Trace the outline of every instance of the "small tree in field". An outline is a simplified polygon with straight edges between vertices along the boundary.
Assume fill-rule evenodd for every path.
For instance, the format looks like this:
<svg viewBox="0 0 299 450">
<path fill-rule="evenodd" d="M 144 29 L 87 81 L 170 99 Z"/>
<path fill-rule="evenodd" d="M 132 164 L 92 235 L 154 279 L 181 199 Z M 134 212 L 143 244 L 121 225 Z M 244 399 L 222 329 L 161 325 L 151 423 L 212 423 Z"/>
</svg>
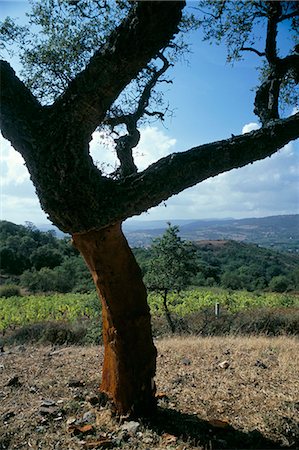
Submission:
<svg viewBox="0 0 299 450">
<path fill-rule="evenodd" d="M 155 239 L 151 247 L 152 257 L 149 262 L 144 281 L 149 290 L 157 292 L 161 294 L 163 299 L 163 306 L 166 318 L 172 333 L 175 333 L 175 326 L 168 307 L 167 298 L 169 292 L 179 292 L 190 284 L 191 278 L 197 271 L 195 250 L 191 242 L 183 241 L 178 234 L 180 229 L 176 226 L 172 226 L 169 222 L 168 227 L 162 237 Z"/>
<path fill-rule="evenodd" d="M 74 244 L 83 256 L 89 268 L 102 303 L 104 357 L 101 390 L 109 396 L 120 414 L 146 415 L 154 411 L 156 406 L 155 392 L 156 352 L 152 337 L 149 307 L 141 272 L 122 232 L 122 222 L 129 217 L 140 214 L 183 190 L 211 177 L 270 156 L 291 141 L 299 137 L 299 113 L 281 119 L 279 106 L 282 94 L 296 106 L 295 86 L 299 79 L 299 63 L 298 44 L 286 55 L 281 55 L 277 41 L 278 26 L 283 22 L 288 24 L 297 44 L 299 8 L 296 1 L 201 1 L 197 22 L 203 26 L 206 39 L 228 42 L 230 59 L 238 59 L 246 52 L 251 52 L 262 61 L 261 82 L 256 91 L 254 110 L 262 125 L 259 130 L 194 147 L 162 158 L 140 172 L 134 161 L 134 150 L 140 139 L 139 127 L 147 118 L 163 119 L 165 115 L 158 89 L 161 82 L 169 82 L 166 73 L 182 48 L 180 36 L 190 23 L 183 14 L 185 1 L 74 0 L 31 0 L 30 28 L 17 27 L 9 17 L 0 25 L 0 51 L 12 42 L 19 44 L 23 72 L 19 78 L 7 60 L 0 61 L 1 133 L 23 157 L 42 207 L 52 222 L 63 231 L 72 235 Z M 114 140 L 119 165 L 113 173 L 107 174 L 96 165 L 90 156 L 89 147 L 94 132 L 99 129 L 106 130 Z M 255 39 L 254 24 L 265 23 L 263 40 Z"/>
</svg>

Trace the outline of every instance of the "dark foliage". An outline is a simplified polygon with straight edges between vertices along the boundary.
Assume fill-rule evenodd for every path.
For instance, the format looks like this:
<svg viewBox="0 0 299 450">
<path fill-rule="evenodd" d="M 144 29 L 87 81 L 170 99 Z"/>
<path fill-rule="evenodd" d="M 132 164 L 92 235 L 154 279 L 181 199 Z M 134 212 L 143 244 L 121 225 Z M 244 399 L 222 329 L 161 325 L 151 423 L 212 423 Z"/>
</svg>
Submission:
<svg viewBox="0 0 299 450">
<path fill-rule="evenodd" d="M 94 289 L 90 274 L 83 260 L 68 238 L 60 239 L 56 238 L 54 232 L 41 232 L 31 224 L 24 226 L 4 221 L 0 221 L 0 248 L 2 284 L 17 284 L 20 279 L 21 286 L 32 292 L 88 292 Z M 299 290 L 299 255 L 283 253 L 260 247 L 254 244 L 247 244 L 234 241 L 223 241 L 196 241 L 192 247 L 188 246 L 188 251 L 195 255 L 197 268 L 193 277 L 187 284 L 197 286 L 220 286 L 231 289 L 243 289 L 251 291 L 260 290 L 269 290 L 277 292 L 283 292 L 293 290 Z M 154 255 L 151 248 L 135 248 L 134 254 L 145 276 L 147 272 Z"/>
<path fill-rule="evenodd" d="M 254 244 L 246 244 L 233 241 L 199 241 L 195 243 L 197 259 L 197 271 L 191 282 L 195 286 L 220 286 L 235 290 L 244 289 L 249 291 L 264 290 L 271 290 L 277 292 L 282 292 L 299 289 L 299 259 L 298 255 L 284 253 L 262 248 Z M 152 256 L 151 248 L 147 249 L 139 249 L 135 254 L 138 261 L 141 266 L 144 274 L 147 271 L 148 263 Z"/>
<path fill-rule="evenodd" d="M 188 335 L 213 336 L 230 335 L 268 335 L 272 336 L 285 335 L 299 335 L 299 312 L 298 308 L 281 308 L 279 309 L 268 308 L 248 309 L 234 313 L 223 311 L 217 319 L 213 309 L 208 309 L 190 314 L 182 318 L 178 316 L 173 315 L 173 320 L 175 321 L 177 334 Z M 155 337 L 161 337 L 169 334 L 169 328 L 166 319 L 162 316 L 153 316 L 153 332 Z"/>
<path fill-rule="evenodd" d="M 18 345 L 31 343 L 59 345 L 77 345 L 100 344 L 102 343 L 101 323 L 98 321 L 94 321 L 87 319 L 77 321 L 75 322 L 40 322 L 33 324 L 28 324 L 11 331 L 6 335 L 0 339 L 0 345 Z"/>
<path fill-rule="evenodd" d="M 21 296 L 21 294 L 20 287 L 15 285 L 7 285 L 0 286 L 0 298 L 7 298 L 15 296 Z"/>
</svg>

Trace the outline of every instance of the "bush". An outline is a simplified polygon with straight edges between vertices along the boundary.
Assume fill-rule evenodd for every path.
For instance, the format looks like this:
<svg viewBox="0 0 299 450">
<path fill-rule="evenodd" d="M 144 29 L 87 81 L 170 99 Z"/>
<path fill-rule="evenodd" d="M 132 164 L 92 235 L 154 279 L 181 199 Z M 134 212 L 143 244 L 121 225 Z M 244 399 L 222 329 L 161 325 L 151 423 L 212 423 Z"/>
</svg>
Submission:
<svg viewBox="0 0 299 450">
<path fill-rule="evenodd" d="M 95 289 L 91 275 L 88 270 L 87 267 L 82 258 L 76 257 L 69 257 L 61 265 L 51 269 L 47 267 L 43 267 L 38 271 L 35 269 L 24 271 L 20 278 L 21 285 L 28 289 L 31 293 L 42 292 L 58 292 L 63 293 L 72 292 L 77 292 L 84 293 L 89 292 Z"/>
<path fill-rule="evenodd" d="M 299 308 L 275 308 L 248 309 L 232 313 L 226 310 L 222 309 L 220 317 L 216 319 L 213 308 L 206 308 L 206 309 L 188 314 L 182 318 L 174 316 L 177 334 L 186 334 L 206 336 L 235 335 L 269 335 L 273 336 L 282 335 L 299 335 Z M 152 323 L 153 333 L 156 338 L 171 334 L 166 320 L 162 315 L 152 317 Z"/>
<path fill-rule="evenodd" d="M 21 292 L 19 287 L 15 285 L 2 285 L 4 286 L 0 286 L 0 297 L 5 298 L 7 298 L 15 296 L 21 296 Z"/>
<path fill-rule="evenodd" d="M 285 276 L 284 275 L 280 275 L 272 278 L 269 284 L 269 287 L 272 291 L 281 293 L 286 291 L 287 290 L 290 283 L 289 279 Z"/>
<path fill-rule="evenodd" d="M 38 323 L 25 325 L 9 332 L 1 339 L 0 345 L 10 345 L 31 344 L 36 343 L 40 344 L 63 345 L 93 345 L 102 343 L 101 328 L 99 321 L 83 320 L 84 321 L 68 322 L 57 321 L 47 322 L 40 322 Z"/>
</svg>

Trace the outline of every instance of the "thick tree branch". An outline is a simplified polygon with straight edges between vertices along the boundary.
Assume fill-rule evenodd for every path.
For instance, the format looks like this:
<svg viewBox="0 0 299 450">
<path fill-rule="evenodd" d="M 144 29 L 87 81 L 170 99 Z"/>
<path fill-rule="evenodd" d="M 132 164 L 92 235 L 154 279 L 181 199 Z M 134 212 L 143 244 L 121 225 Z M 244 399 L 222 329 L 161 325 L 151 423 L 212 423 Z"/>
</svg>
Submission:
<svg viewBox="0 0 299 450">
<path fill-rule="evenodd" d="M 299 55 L 292 54 L 281 59 L 277 57 L 275 64 L 272 65 L 270 72 L 265 81 L 261 84 L 257 90 L 254 104 L 255 108 L 254 111 L 264 125 L 270 121 L 279 117 L 278 105 L 280 89 L 283 79 L 288 72 L 292 70 L 292 76 L 297 84 L 299 81 Z"/>
<path fill-rule="evenodd" d="M 281 84 L 285 76 L 289 71 L 293 71 L 293 77 L 297 83 L 299 79 L 299 59 L 298 55 L 290 55 L 284 58 L 279 58 L 277 54 L 277 26 L 282 16 L 282 2 L 278 1 L 271 1 L 267 3 L 268 17 L 265 51 L 265 55 L 269 66 L 269 72 L 266 78 L 257 90 L 254 105 L 254 111 L 260 119 L 263 125 L 265 125 L 271 121 L 279 118 L 279 99 Z"/>
<path fill-rule="evenodd" d="M 0 61 L 0 101 L 1 105 L 0 120 L 1 129 L 3 136 L 10 140 L 21 153 L 29 146 L 33 145 L 35 141 L 35 134 L 42 117 L 42 107 L 38 101 L 19 79 L 9 64 L 5 61 Z"/>
<path fill-rule="evenodd" d="M 247 134 L 234 137 L 234 138 L 196 147 L 185 152 L 172 154 L 156 162 L 143 172 L 123 181 L 123 187 L 126 192 L 128 204 L 132 206 L 130 214 L 128 206 L 127 216 L 141 213 L 147 208 L 158 205 L 162 201 L 204 180 L 235 168 L 239 168 L 253 162 L 270 156 L 290 141 L 299 138 L 299 113 L 288 118 L 276 121 L 272 124 Z"/>
<path fill-rule="evenodd" d="M 282 12 L 281 1 L 268 1 L 268 16 L 267 31 L 265 51 L 266 57 L 270 65 L 271 64 L 275 64 L 277 57 L 277 46 L 276 42 L 277 34 L 277 25 Z"/>
<path fill-rule="evenodd" d="M 146 110 L 149 105 L 151 94 L 153 89 L 156 85 L 160 78 L 162 74 L 164 74 L 171 65 L 165 56 L 161 53 L 159 53 L 159 58 L 162 60 L 163 64 L 161 68 L 157 70 L 153 68 L 153 73 L 145 85 L 140 95 L 135 111 L 132 113 L 114 116 L 105 118 L 104 123 L 113 127 L 123 124 L 128 125 L 135 121 L 136 125 L 146 112 L 149 116 L 151 114 Z M 157 115 L 161 116 L 161 113 L 154 113 L 151 115 Z"/>
<path fill-rule="evenodd" d="M 113 32 L 105 45 L 94 54 L 85 70 L 78 75 L 71 83 L 63 95 L 57 99 L 53 106 L 53 120 L 58 115 L 64 114 L 71 127 L 80 127 L 84 124 L 85 132 L 91 134 L 103 120 L 108 110 L 121 92 L 126 86 L 138 73 L 171 39 L 178 30 L 178 25 L 185 2 L 149 1 L 151 2 L 136 2 L 128 16 L 120 26 Z"/>
<path fill-rule="evenodd" d="M 114 174 L 117 177 L 125 177 L 137 172 L 137 168 L 134 162 L 133 153 L 133 148 L 138 145 L 140 138 L 140 133 L 137 128 L 138 122 L 144 115 L 149 104 L 152 91 L 156 85 L 161 75 L 165 73 L 168 68 L 169 68 L 170 64 L 166 57 L 161 53 L 158 54 L 163 63 L 162 67 L 158 70 L 154 69 L 152 75 L 147 82 L 144 87 L 139 98 L 136 109 L 133 113 L 117 117 L 107 118 L 105 122 L 112 126 L 123 124 L 127 127 L 127 134 L 116 139 L 115 138 L 117 156 L 120 162 L 120 166 Z"/>
<path fill-rule="evenodd" d="M 60 200 L 61 207 L 55 202 L 55 212 L 51 216 L 52 211 L 51 204 L 47 203 L 47 210 L 54 221 L 62 230 L 73 233 L 81 233 L 102 228 L 137 214 L 141 213 L 189 187 L 224 172 L 241 167 L 253 162 L 270 156 L 292 140 L 299 138 L 299 112 L 289 118 L 277 121 L 256 131 L 229 139 L 199 146 L 184 152 L 170 155 L 156 162 L 140 173 L 132 175 L 118 181 L 96 178 L 83 193 L 84 185 L 72 186 L 76 191 L 71 192 L 71 199 L 76 198 L 77 204 L 80 205 L 80 198 L 85 199 L 82 207 L 69 213 L 68 209 L 68 190 Z"/>
</svg>

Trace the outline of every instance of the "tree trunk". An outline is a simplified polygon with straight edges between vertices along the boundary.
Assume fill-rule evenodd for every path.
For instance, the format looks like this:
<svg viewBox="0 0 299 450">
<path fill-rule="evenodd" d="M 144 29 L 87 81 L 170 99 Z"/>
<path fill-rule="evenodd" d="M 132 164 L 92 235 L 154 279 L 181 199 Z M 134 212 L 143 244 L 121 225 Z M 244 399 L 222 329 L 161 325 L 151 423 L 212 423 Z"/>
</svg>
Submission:
<svg viewBox="0 0 299 450">
<path fill-rule="evenodd" d="M 168 308 L 167 301 L 167 296 L 168 292 L 166 289 L 162 295 L 163 297 L 163 305 L 166 319 L 172 333 L 173 335 L 175 331 L 175 326 L 171 316 L 170 312 Z"/>
<path fill-rule="evenodd" d="M 130 249 L 121 229 L 121 223 L 116 224 L 98 231 L 93 231 L 83 234 L 73 234 L 73 240 L 74 244 L 82 254 L 91 272 L 102 303 L 103 336 L 104 348 L 104 359 L 100 391 L 106 393 L 113 403 L 118 414 L 138 416 L 150 415 L 156 408 L 154 375 L 156 368 L 156 349 L 153 343 L 151 329 L 150 315 L 145 287 L 143 283 L 141 271 Z"/>
</svg>

